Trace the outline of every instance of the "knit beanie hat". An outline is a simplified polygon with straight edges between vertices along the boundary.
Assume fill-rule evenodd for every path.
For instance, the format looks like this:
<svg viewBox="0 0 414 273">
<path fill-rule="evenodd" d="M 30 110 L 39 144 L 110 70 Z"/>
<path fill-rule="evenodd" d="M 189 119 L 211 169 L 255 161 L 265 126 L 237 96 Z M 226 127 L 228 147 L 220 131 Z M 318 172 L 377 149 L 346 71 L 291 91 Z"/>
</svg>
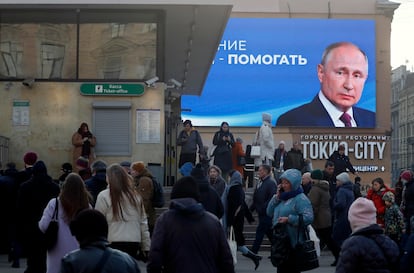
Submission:
<svg viewBox="0 0 414 273">
<path fill-rule="evenodd" d="M 376 223 L 376 216 L 377 212 L 373 202 L 368 199 L 363 197 L 359 197 L 352 203 L 349 209 L 348 214 L 348 219 L 350 223 L 351 228 L 353 232 L 360 229 L 371 225 Z"/>
<path fill-rule="evenodd" d="M 141 173 L 145 168 L 144 162 L 142 161 L 138 161 L 133 163 L 132 162 L 131 168 L 135 171 L 139 173 Z"/>
<path fill-rule="evenodd" d="M 196 201 L 200 201 L 200 194 L 199 187 L 197 183 L 192 176 L 186 176 L 181 178 L 174 184 L 174 185 L 171 191 L 171 199 L 186 198 L 192 198 L 196 200 Z"/>
<path fill-rule="evenodd" d="M 316 169 L 311 172 L 311 177 L 312 179 L 321 180 L 323 179 L 323 173 L 320 169 Z"/>
<path fill-rule="evenodd" d="M 190 175 L 193 168 L 193 164 L 191 162 L 187 162 L 185 163 L 181 166 L 180 170 L 179 170 L 182 175 L 184 176 L 188 176 Z"/>
<path fill-rule="evenodd" d="M 390 191 L 389 191 L 385 193 L 384 194 L 382 198 L 383 201 L 387 201 L 391 203 L 394 203 L 395 202 L 395 198 L 394 194 Z"/>
<path fill-rule="evenodd" d="M 262 113 L 262 119 L 263 121 L 267 121 L 267 122 L 271 123 L 272 116 L 270 115 L 272 114 L 266 113 Z"/>
<path fill-rule="evenodd" d="M 30 165 L 30 166 L 34 165 L 37 160 L 38 157 L 36 153 L 34 152 L 28 152 L 24 155 L 23 160 L 26 165 Z"/>
<path fill-rule="evenodd" d="M 410 170 L 406 170 L 402 172 L 400 176 L 400 179 L 403 180 L 407 181 L 407 182 L 411 180 L 412 178 L 412 174 Z"/>
<path fill-rule="evenodd" d="M 348 173 L 347 172 L 344 172 L 340 173 L 340 174 L 336 176 L 336 179 L 344 183 L 346 182 L 350 182 L 351 181 Z"/>
<path fill-rule="evenodd" d="M 80 156 L 76 161 L 76 165 L 80 167 L 85 169 L 88 168 L 89 164 L 89 160 L 86 158 L 82 156 Z"/>
</svg>

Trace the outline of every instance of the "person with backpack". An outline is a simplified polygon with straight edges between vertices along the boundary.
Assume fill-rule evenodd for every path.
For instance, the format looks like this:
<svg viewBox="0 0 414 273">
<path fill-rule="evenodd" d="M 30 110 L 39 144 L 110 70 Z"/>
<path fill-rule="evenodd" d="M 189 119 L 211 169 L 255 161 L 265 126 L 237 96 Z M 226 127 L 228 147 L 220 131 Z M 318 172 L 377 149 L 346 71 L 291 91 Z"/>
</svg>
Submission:
<svg viewBox="0 0 414 273">
<path fill-rule="evenodd" d="M 161 207 L 164 205 L 163 196 L 161 185 L 159 185 L 155 178 L 151 173 L 145 166 L 144 162 L 140 161 L 131 163 L 131 175 L 133 176 L 136 190 L 141 196 L 143 200 L 145 210 L 148 217 L 148 226 L 150 234 L 152 235 L 156 219 L 156 214 L 155 207 Z M 160 202 L 160 198 L 162 199 Z"/>
</svg>

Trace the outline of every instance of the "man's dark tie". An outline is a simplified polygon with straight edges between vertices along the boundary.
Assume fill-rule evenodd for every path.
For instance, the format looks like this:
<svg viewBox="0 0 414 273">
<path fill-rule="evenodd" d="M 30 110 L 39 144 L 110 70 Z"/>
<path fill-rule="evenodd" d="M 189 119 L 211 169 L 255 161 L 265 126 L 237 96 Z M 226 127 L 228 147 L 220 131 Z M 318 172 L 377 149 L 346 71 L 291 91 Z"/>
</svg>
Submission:
<svg viewBox="0 0 414 273">
<path fill-rule="evenodd" d="M 341 115 L 340 119 L 345 125 L 345 127 L 352 127 L 351 120 L 351 116 L 345 112 Z"/>
</svg>

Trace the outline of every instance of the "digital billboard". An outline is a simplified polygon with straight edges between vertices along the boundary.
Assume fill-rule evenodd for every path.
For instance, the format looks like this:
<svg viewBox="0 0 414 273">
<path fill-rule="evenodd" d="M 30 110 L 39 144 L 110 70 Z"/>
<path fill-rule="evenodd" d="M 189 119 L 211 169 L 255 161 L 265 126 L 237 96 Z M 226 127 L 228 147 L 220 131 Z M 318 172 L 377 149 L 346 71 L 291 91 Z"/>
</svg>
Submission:
<svg viewBox="0 0 414 273">
<path fill-rule="evenodd" d="M 335 19 L 248 18 L 230 18 L 200 97 L 186 95 L 182 97 L 183 119 L 191 119 L 195 126 L 219 126 L 222 121 L 226 121 L 232 126 L 259 126 L 261 122 L 261 113 L 266 112 L 271 114 L 273 127 L 284 113 L 298 107 L 308 104 L 303 113 L 310 112 L 296 120 L 309 120 L 323 110 L 311 110 L 309 103 L 317 99 L 321 87 L 318 66 L 321 62 L 322 55 L 326 47 L 332 43 L 345 42 L 354 44 L 365 53 L 368 67 L 367 75 L 360 84 L 362 91 L 360 98 L 344 98 L 357 101 L 353 108 L 354 127 L 375 128 L 376 95 L 375 20 Z M 351 77 L 344 80 L 362 78 L 366 75 L 353 66 L 357 58 L 351 57 L 351 68 L 346 66 L 345 70 L 335 71 L 336 75 Z M 328 125 L 322 122 L 326 117 L 321 117 L 316 121 L 304 124 L 284 123 L 277 126 L 342 127 L 335 125 Z M 371 118 L 368 123 L 358 119 L 358 115 Z M 327 101 L 319 101 L 326 107 L 329 97 Z"/>
</svg>

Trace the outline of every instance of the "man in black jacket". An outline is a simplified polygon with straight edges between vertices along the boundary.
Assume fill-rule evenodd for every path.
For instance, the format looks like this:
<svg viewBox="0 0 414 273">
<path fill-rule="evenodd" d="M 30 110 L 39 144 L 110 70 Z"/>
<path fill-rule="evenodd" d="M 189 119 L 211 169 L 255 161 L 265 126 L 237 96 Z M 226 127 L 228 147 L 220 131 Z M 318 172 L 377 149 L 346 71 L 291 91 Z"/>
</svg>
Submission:
<svg viewBox="0 0 414 273">
<path fill-rule="evenodd" d="M 252 252 L 257 254 L 259 250 L 263 240 L 264 235 L 266 234 L 270 242 L 272 237 L 272 220 L 266 213 L 267 206 L 270 200 L 276 192 L 277 190 L 276 182 L 273 178 L 271 174 L 271 167 L 268 165 L 260 165 L 258 172 L 260 180 L 256 186 L 253 196 L 253 203 L 250 208 L 253 212 L 255 209 L 258 215 L 259 222 L 256 231 L 256 235 L 255 240 L 252 247 Z"/>
<path fill-rule="evenodd" d="M 27 256 L 27 268 L 24 273 L 42 273 L 46 272 L 46 246 L 44 240 L 44 234 L 39 230 L 38 223 L 48 202 L 59 195 L 60 189 L 57 183 L 53 182 L 53 180 L 47 173 L 47 168 L 43 161 L 38 161 L 33 165 L 32 178 L 22 184 L 21 185 L 18 194 L 17 204 L 18 226 L 19 234 L 18 238 L 23 244 L 24 249 Z"/>
</svg>

